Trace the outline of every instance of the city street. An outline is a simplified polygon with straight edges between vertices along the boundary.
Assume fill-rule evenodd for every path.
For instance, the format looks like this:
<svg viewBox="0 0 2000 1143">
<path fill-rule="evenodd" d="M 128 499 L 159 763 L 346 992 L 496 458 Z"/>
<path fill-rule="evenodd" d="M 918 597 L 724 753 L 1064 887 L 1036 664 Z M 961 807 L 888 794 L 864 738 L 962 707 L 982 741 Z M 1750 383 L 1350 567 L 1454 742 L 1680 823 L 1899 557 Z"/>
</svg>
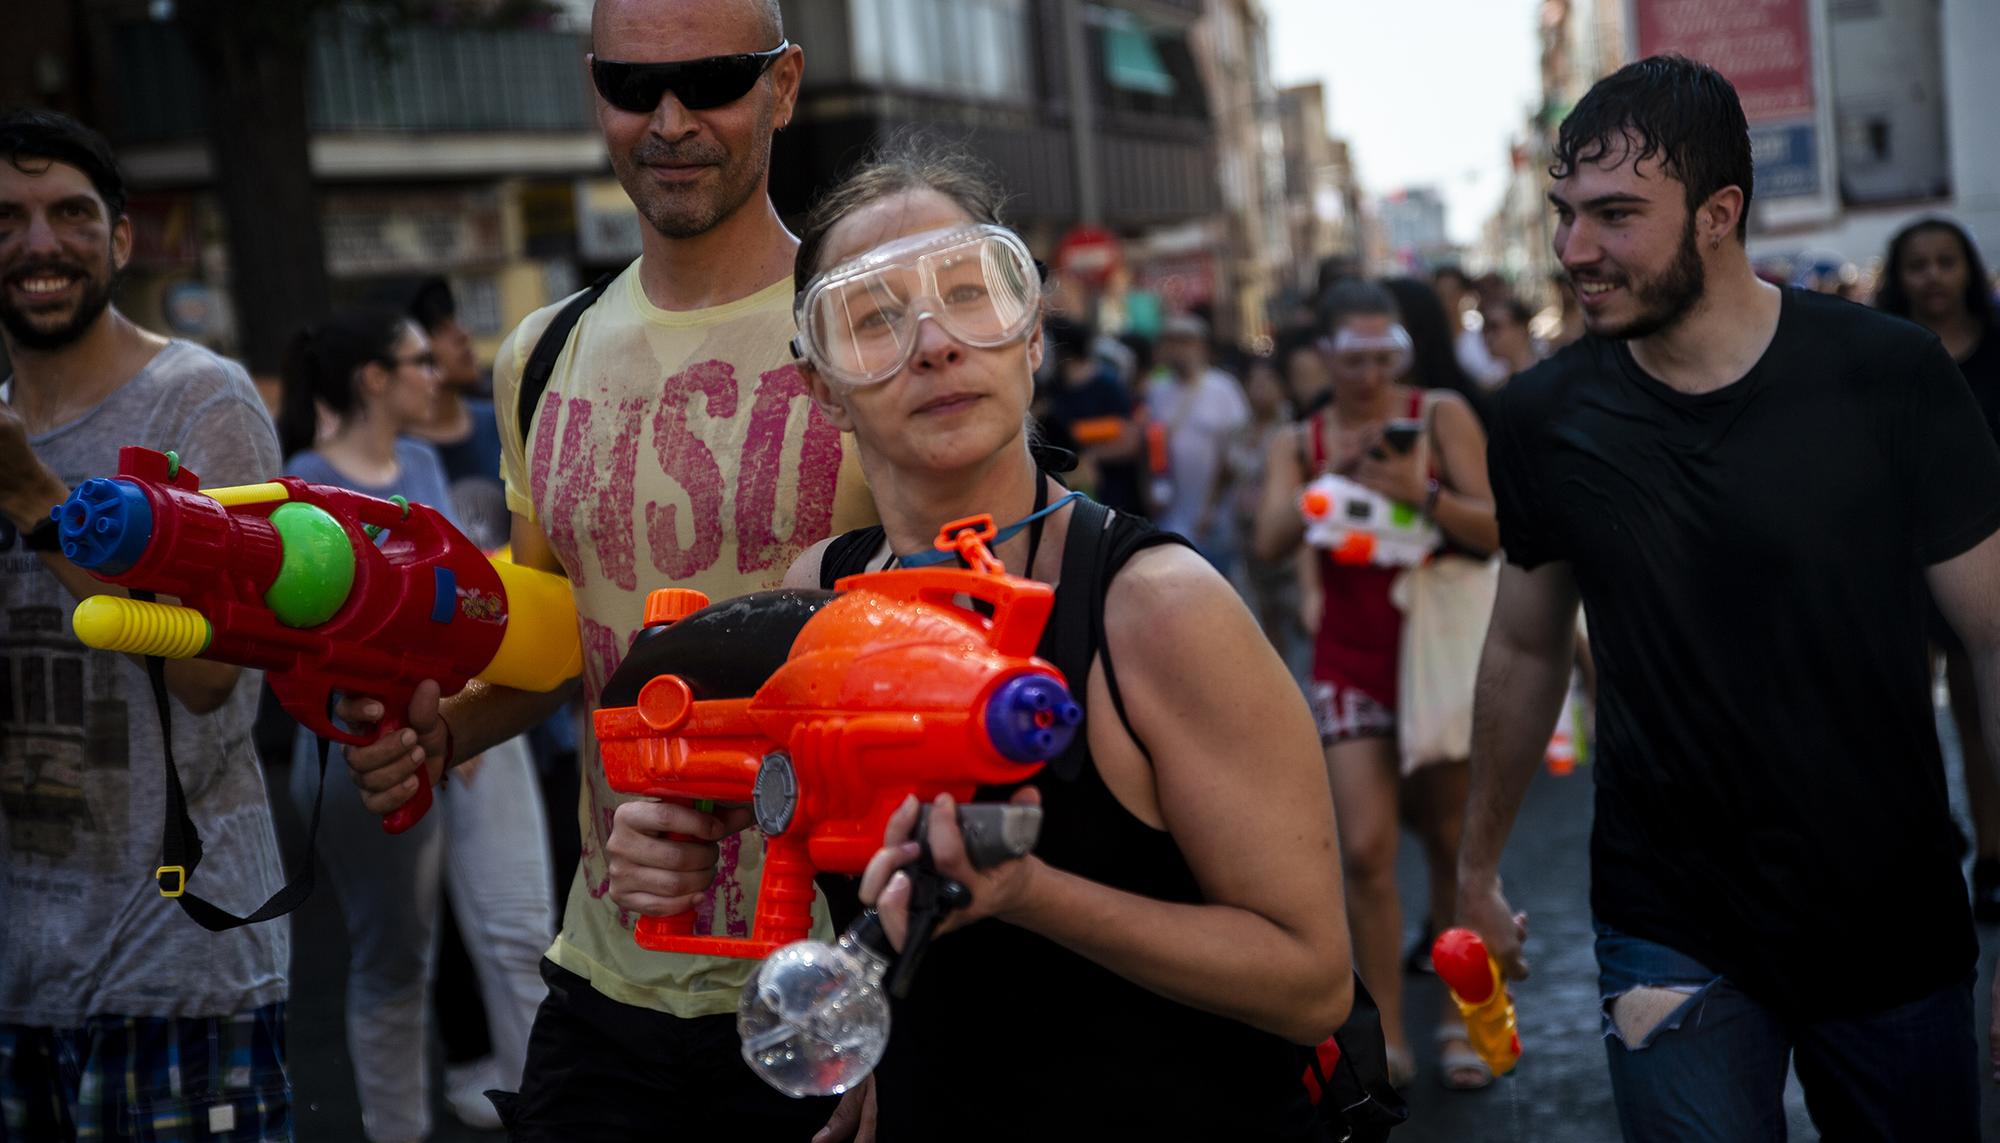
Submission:
<svg viewBox="0 0 2000 1143">
<path fill-rule="evenodd" d="M 1605 1143 L 1618 1137 L 1600 1040 L 1587 897 L 1586 856 L 1591 810 L 1590 770 L 1582 768 L 1567 778 L 1537 777 L 1502 870 L 1512 901 L 1530 914 L 1532 979 L 1514 988 L 1525 1055 L 1516 1071 L 1481 1093 L 1451 1093 L 1440 1086 L 1420 1030 L 1433 1026 L 1444 993 L 1433 977 L 1410 980 L 1409 1020 L 1420 1054 L 1420 1074 L 1405 1094 L 1412 1107 L 1411 1121 L 1393 1136 L 1398 1143 L 1533 1141 L 1537 1143 Z M 296 916 L 289 1036 L 299 1143 L 348 1143 L 363 1138 L 341 1020 L 347 947 L 331 891 L 323 877 L 320 887 Z M 2000 953 L 2000 928 L 1982 928 L 1977 1027 L 1986 1027 L 1988 991 L 1996 953 Z M 1415 846 L 1405 841 L 1400 876 L 1407 915 L 1418 913 L 1424 881 Z M 438 1096 L 434 1141 L 496 1139 L 497 1135 L 469 1130 L 451 1116 Z M 1795 1082 L 1787 1101 L 1793 1139 L 1815 1139 Z M 1987 1085 L 1983 1121 L 1985 1138 L 2000 1138 L 2000 1092 Z M 1953 801 L 1963 817 L 1963 795 L 1954 743 L 1945 729 Z M 300 823 L 286 802 L 278 808 L 287 851 L 293 852 Z M 330 796 L 352 796 L 340 774 L 332 774 Z M 273 788 L 284 789 L 285 775 L 272 772 Z"/>
<path fill-rule="evenodd" d="M 43 1066 L 45 1035 L 268 1009 L 291 935 L 285 1043 L 295 1137 L 304 1143 L 411 1143 L 426 1093 L 372 1083 L 365 1134 L 354 1061 L 427 1074 L 433 1142 L 497 1141 L 447 1101 L 443 1044 L 477 1052 L 479 1022 L 448 992 L 443 1028 L 367 1029 L 349 1041 L 349 959 L 368 1014 L 409 1006 L 417 963 L 408 915 L 445 891 L 363 873 L 353 949 L 326 864 L 282 929 L 215 935 L 153 900 L 129 907 L 155 856 L 144 832 L 183 810 L 206 824 L 223 901 L 313 863 L 286 753 L 303 696 L 476 676 L 512 694 L 621 699 L 620 659 L 683 612 L 648 599 L 666 585 L 727 604 L 826 562 L 826 573 L 947 561 L 966 512 L 992 524 L 990 556 L 1060 589 L 1061 614 L 1119 613 L 1106 599 L 1146 520 L 1190 548 L 1118 583 L 1201 626 L 1143 625 L 1127 732 L 1156 766 L 1056 789 L 1039 840 L 1085 887 L 1029 876 L 977 890 L 996 914 L 1058 918 L 1129 940 L 1082 966 L 1074 942 L 943 939 L 985 956 L 903 1010 L 894 1042 L 925 1072 L 881 1084 L 885 1119 L 960 1135 L 1208 1142 L 1260 1127 L 1257 1045 L 1179 1004 L 1190 997 L 1312 1040 L 1345 969 L 1338 909 L 1369 939 L 1354 961 L 1386 973 L 1428 925 L 1428 847 L 1460 777 L 1339 765 L 1339 840 L 1324 817 L 1315 742 L 1452 759 L 1465 751 L 1476 635 L 1568 590 L 1562 573 L 1496 597 L 1491 563 L 1567 561 L 1614 681 L 1610 739 L 1659 748 L 1659 772 L 1610 774 L 1606 843 L 1644 855 L 1605 895 L 1724 958 L 1771 1005 L 1847 996 L 1862 1009 L 1961 970 L 1933 779 L 1913 772 L 1907 744 L 1925 740 L 1916 656 L 1919 593 L 1934 628 L 1947 613 L 1975 662 L 2000 615 L 2000 0 L 44 0 L 10 4 L 0 40 L 0 1143 L 62 1116 L 146 1134 L 245 1117 L 273 1073 L 269 1029 L 195 1074 L 183 1042 L 128 1034 L 74 1055 L 102 1067 Z M 1371 981 L 1396 989 L 1416 1070 L 1398 1143 L 1613 1143 L 1613 1103 L 1589 904 L 1596 771 L 1537 772 L 1500 864 L 1534 976 L 1512 987 L 1524 1055 L 1478 1092 L 1447 1089 L 1440 1018 L 1465 1033 L 1434 975 Z M 699 768 L 639 776 L 587 756 L 576 923 L 561 926 L 578 842 L 578 728 L 532 746 L 550 836 L 496 780 L 441 839 L 485 887 L 512 890 L 469 924 L 496 991 L 507 1057 L 542 991 L 525 971 L 543 945 L 545 843 L 559 884 L 554 930 L 621 1000 L 734 1003 L 680 953 L 676 978 L 619 990 L 644 957 L 606 896 L 616 849 L 621 890 L 681 888 L 673 850 L 600 846 L 613 788 L 701 800 Z M 759 693 L 759 812 L 768 823 L 793 758 L 791 833 L 847 814 L 814 776 L 856 757 L 872 794 L 902 796 L 901 762 L 879 769 L 869 720 L 931 722 L 920 642 L 960 657 L 956 627 L 899 600 L 859 622 L 813 629 L 885 675 L 822 687 L 816 662 Z M 990 760 L 1054 753 L 1052 717 L 1113 729 L 1079 623 L 1049 631 L 1072 705 L 1020 673 L 1001 599 L 985 616 L 992 655 L 947 707 Z M 638 705 L 652 743 L 748 742 L 733 716 L 740 680 L 689 674 Z M 1926 1011 L 1868 1028 L 1884 1102 L 1968 1116 L 1908 1077 L 1963 1075 L 1918 1050 L 1947 1041 Z M 1973 988 L 1981 1138 L 2000 1143 L 2000 1087 L 1987 1062 L 2000 923 L 1980 928 Z M 1693 1109 L 1756 1070 L 1714 1044 L 1737 1028 L 1708 1008 L 1685 1078 Z M 729 933 L 750 924 L 753 867 L 718 857 L 703 924 Z M 1806 1030 L 1807 1074 L 1867 1088 L 1824 1026 Z M 1951 712 L 1934 696 L 1951 806 L 1974 832 Z M 292 715 L 252 726 L 237 667 L 266 670 Z M 1200 560 L 1222 570 L 1259 626 L 1214 621 Z M 1188 782 L 1228 780 L 1257 804 L 1178 813 Z M 327 852 L 396 857 L 370 818 Z M 1783 1094 L 1790 1139 L 1818 1139 L 1796 1074 Z M 702 1102 L 741 1108 L 686 1062 L 668 1066 Z M 743 642 L 722 606 L 688 641 Z M 657 1134 L 724 1135 L 659 1106 Z M 324 796 L 361 806 L 336 751 Z M 277 870 L 252 766 L 260 766 L 285 869 Z"/>
<path fill-rule="evenodd" d="M 1607 1143 L 1618 1138 L 1596 1007 L 1597 983 L 1588 906 L 1587 847 L 1591 818 L 1591 790 L 1588 767 L 1566 778 L 1538 775 L 1503 861 L 1503 878 L 1512 903 L 1529 914 L 1531 980 L 1513 986 L 1524 1055 L 1515 1072 L 1481 1093 L 1450 1093 L 1437 1082 L 1433 1060 L 1423 1060 L 1419 1030 L 1432 1026 L 1440 1003 L 1450 1002 L 1433 976 L 1411 981 L 1409 1011 L 1414 1042 L 1419 1044 L 1420 1075 L 1405 1093 L 1413 1111 L 1409 1123 L 1393 1135 L 1397 1143 L 1528 1141 L 1539 1143 Z M 2000 943 L 2000 927 L 1981 928 L 1981 970 L 1976 990 L 1982 1059 L 1991 975 Z M 1407 914 L 1423 892 L 1422 868 L 1406 839 L 1399 876 Z M 1793 1140 L 1816 1139 L 1795 1079 L 1787 1090 L 1788 1123 Z M 1985 1087 L 1981 1137 L 2000 1140 L 2000 1089 Z M 1948 768 L 1956 813 L 1964 820 L 1963 790 L 1954 741 L 1947 736 Z"/>
</svg>

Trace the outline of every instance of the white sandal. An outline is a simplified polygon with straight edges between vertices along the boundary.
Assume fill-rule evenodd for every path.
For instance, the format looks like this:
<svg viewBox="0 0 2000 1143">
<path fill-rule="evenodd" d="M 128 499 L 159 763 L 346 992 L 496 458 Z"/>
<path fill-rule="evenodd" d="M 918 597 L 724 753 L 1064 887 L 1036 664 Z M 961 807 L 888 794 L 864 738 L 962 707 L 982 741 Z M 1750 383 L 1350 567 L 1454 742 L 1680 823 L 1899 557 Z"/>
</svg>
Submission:
<svg viewBox="0 0 2000 1143">
<path fill-rule="evenodd" d="M 1481 1090 L 1491 1085 L 1495 1078 L 1490 1066 L 1470 1045 L 1465 1027 L 1460 1023 L 1455 1022 L 1439 1026 L 1435 1038 L 1440 1047 L 1439 1060 L 1439 1081 L 1449 1091 L 1472 1091 Z M 1468 1082 L 1455 1078 L 1459 1073 L 1476 1072 L 1479 1077 Z M 1455 1042 L 1466 1045 L 1460 1048 L 1448 1048 L 1444 1046 Z"/>
</svg>

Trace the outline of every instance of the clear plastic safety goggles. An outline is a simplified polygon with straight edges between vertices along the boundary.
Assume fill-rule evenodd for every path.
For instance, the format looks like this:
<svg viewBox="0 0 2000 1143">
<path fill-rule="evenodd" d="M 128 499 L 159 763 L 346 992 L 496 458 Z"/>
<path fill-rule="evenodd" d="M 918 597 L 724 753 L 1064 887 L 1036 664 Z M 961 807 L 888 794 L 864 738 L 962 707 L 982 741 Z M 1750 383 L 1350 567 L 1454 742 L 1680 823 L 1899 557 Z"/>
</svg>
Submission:
<svg viewBox="0 0 2000 1143">
<path fill-rule="evenodd" d="M 923 233 L 896 240 L 812 279 L 794 306 L 799 333 L 792 350 L 833 381 L 855 388 L 879 383 L 899 373 L 916 352 L 919 322 L 928 317 L 959 342 L 976 348 L 996 348 L 1025 336 L 1037 320 L 1041 284 L 1039 271 L 1027 248 L 1015 234 L 997 225 L 977 224 Z"/>
</svg>

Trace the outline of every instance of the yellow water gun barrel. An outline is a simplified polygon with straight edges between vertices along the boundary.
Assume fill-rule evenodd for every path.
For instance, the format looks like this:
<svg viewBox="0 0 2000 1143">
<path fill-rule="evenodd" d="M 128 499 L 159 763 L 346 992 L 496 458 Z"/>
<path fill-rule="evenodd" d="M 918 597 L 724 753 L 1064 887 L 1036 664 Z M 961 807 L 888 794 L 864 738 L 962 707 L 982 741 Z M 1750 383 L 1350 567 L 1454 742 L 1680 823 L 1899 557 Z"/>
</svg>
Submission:
<svg viewBox="0 0 2000 1143">
<path fill-rule="evenodd" d="M 566 578 L 497 559 L 491 561 L 506 591 L 508 616 L 503 638 L 490 663 L 477 675 L 485 682 L 545 693 L 582 672 L 580 636 L 572 588 Z"/>
<path fill-rule="evenodd" d="M 581 648 L 572 590 L 566 578 L 500 561 L 494 561 L 509 598 L 509 620 L 499 648 L 479 677 L 492 683 L 541 692 L 549 691 L 581 672 Z M 211 623 L 199 612 L 191 608 L 101 594 L 82 601 L 73 612 L 72 625 L 78 640 L 99 650 L 175 659 L 196 658 L 210 646 L 213 634 Z"/>
<path fill-rule="evenodd" d="M 1497 1077 L 1506 1074 L 1513 1069 L 1521 1054 L 1515 1007 L 1500 977 L 1498 964 L 1490 964 L 1494 980 L 1494 991 L 1483 1003 L 1471 1003 L 1453 993 L 1453 998 L 1466 1025 L 1468 1041 Z"/>
<path fill-rule="evenodd" d="M 73 612 L 72 625 L 77 638 L 86 645 L 101 650 L 174 659 L 197 658 L 208 646 L 213 635 L 210 623 L 201 613 L 187 607 L 99 594 L 82 601 Z"/>
<path fill-rule="evenodd" d="M 1497 1077 L 1512 1070 L 1521 1055 L 1515 1007 L 1507 990 L 1499 966 L 1476 933 L 1464 928 L 1453 928 L 1441 934 L 1433 944 L 1432 961 L 1465 1022 L 1468 1041 Z"/>
</svg>

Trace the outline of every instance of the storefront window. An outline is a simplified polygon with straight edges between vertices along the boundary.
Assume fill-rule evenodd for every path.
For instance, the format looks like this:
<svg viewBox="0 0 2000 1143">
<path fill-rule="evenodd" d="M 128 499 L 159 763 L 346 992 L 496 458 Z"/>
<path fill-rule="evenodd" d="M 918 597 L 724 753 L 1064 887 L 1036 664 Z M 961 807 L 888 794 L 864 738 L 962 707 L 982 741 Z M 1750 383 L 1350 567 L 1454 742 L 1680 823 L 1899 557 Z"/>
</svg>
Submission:
<svg viewBox="0 0 2000 1143">
<path fill-rule="evenodd" d="M 1029 77 L 1026 0 L 963 0 L 945 5 L 934 0 L 852 0 L 855 73 L 858 79 L 907 89 L 986 99 L 1017 101 L 1027 98 Z"/>
</svg>

